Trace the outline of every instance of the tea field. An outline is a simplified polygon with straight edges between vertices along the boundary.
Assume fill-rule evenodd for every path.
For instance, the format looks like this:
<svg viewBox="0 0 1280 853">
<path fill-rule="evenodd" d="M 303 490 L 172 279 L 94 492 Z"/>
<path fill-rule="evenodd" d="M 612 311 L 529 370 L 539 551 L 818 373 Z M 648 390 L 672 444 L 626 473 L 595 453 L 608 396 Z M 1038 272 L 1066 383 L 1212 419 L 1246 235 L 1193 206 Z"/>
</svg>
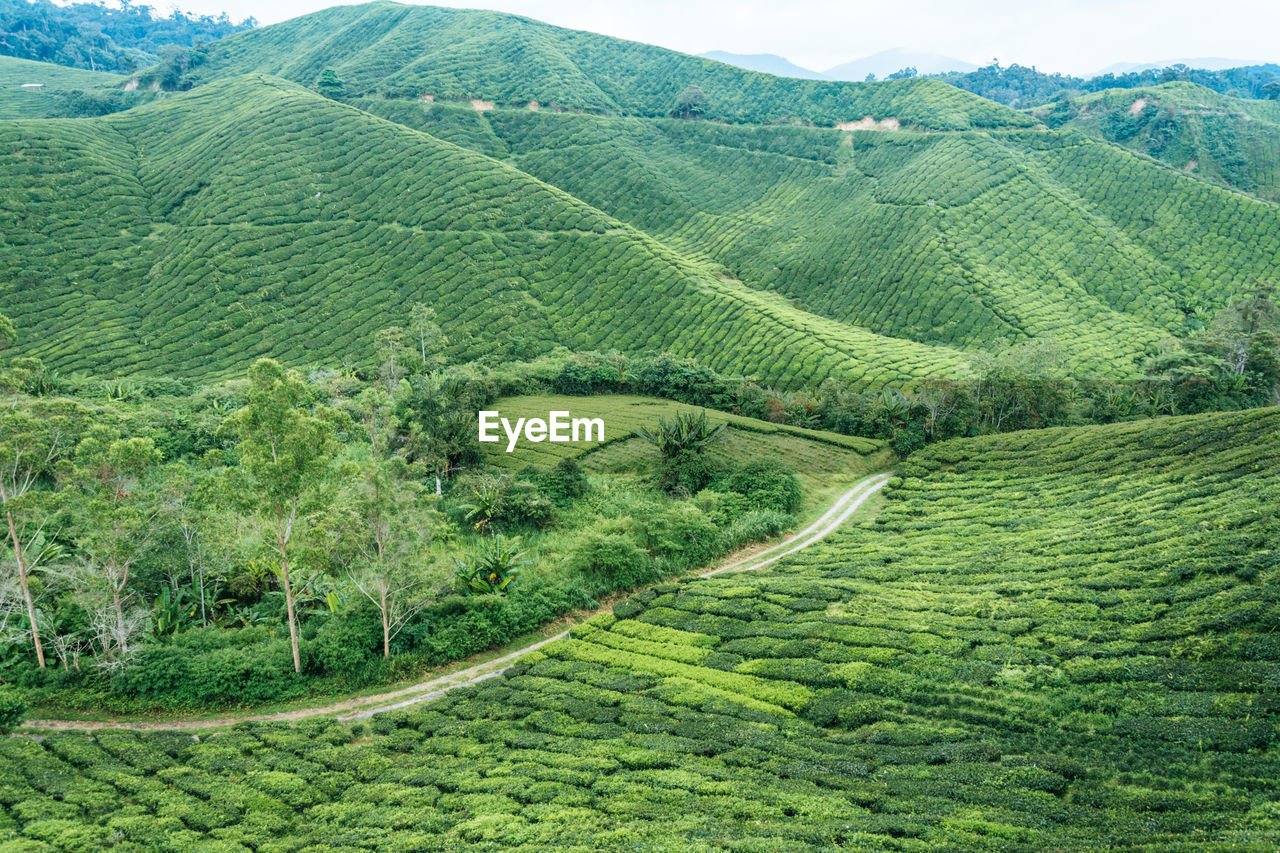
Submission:
<svg viewBox="0 0 1280 853">
<path fill-rule="evenodd" d="M 933 80 L 914 79 L 875 84 L 784 79 L 645 44 L 556 27 L 525 18 L 493 12 L 407 5 L 382 1 L 331 8 L 219 40 L 189 75 L 196 84 L 244 73 L 268 73 L 311 87 L 326 68 L 333 69 L 346 94 L 463 102 L 475 99 L 491 104 L 631 115 L 664 116 L 672 112 L 685 88 L 695 84 L 706 93 L 705 118 L 761 124 L 798 120 L 829 126 L 866 117 L 897 119 L 901 124 L 936 129 L 1033 126 L 1034 118 Z"/>
<path fill-rule="evenodd" d="M 8 849 L 289 850 L 542 849 L 793 850 L 1273 850 L 1280 841 L 1280 644 L 1280 518 L 1280 410 L 1263 410 L 952 440 L 918 452 L 900 466 L 883 512 L 763 571 L 664 585 L 633 597 L 497 678 L 356 726 L 318 719 L 298 725 L 255 723 L 210 735 L 110 731 L 0 741 L 0 828 Z"/>
<path fill-rule="evenodd" d="M 101 119 L 0 122 L 0 182 L 12 190 L 0 197 L 0 261 L 14 273 L 0 283 L 0 302 L 21 331 L 21 354 L 39 356 L 55 371 L 96 375 L 167 374 L 206 379 L 236 375 L 263 354 L 300 367 L 370 364 L 377 330 L 407 323 L 407 306 L 418 300 L 434 307 L 453 345 L 452 360 L 524 358 L 554 348 L 673 351 L 730 374 L 754 374 L 775 385 L 834 377 L 869 385 L 962 371 L 967 358 L 956 350 L 891 338 L 806 313 L 785 300 L 720 277 L 713 270 L 549 185 L 487 157 L 326 99 L 278 78 L 250 77 L 219 83 Z"/>
<path fill-rule="evenodd" d="M 1232 97 L 1192 83 L 1173 82 L 1147 88 L 1103 91 L 1032 111 L 1038 117 L 1052 124 L 1068 127 L 1147 155 L 1187 173 L 1273 202 L 1280 201 L 1280 106 L 1276 102 Z"/>
</svg>

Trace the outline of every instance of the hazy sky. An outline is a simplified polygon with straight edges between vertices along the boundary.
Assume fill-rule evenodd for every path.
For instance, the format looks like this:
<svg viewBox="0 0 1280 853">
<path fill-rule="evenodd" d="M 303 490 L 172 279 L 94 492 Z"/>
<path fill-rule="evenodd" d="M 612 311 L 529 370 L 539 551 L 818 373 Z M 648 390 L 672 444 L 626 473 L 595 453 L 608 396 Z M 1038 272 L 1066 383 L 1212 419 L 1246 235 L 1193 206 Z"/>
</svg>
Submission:
<svg viewBox="0 0 1280 853">
<path fill-rule="evenodd" d="M 489 0 L 438 0 L 435 5 L 493 9 L 521 14 L 556 24 L 657 44 L 693 54 L 715 49 L 741 53 L 778 53 L 803 66 L 822 70 L 839 63 L 895 47 L 945 54 L 982 65 L 997 57 L 1006 65 L 1016 62 L 1049 71 L 1087 73 L 1120 61 L 1144 62 L 1187 57 L 1222 57 L 1247 60 L 1280 61 L 1277 39 L 1280 5 L 1274 0 L 1007 0 L 914 0 L 910 2 L 845 0 Z M 337 4 L 323 0 L 180 0 L 176 5 L 189 11 L 215 13 L 225 10 L 236 20 L 251 15 L 266 24 Z M 171 6 L 163 0 L 151 0 L 158 10 Z"/>
</svg>

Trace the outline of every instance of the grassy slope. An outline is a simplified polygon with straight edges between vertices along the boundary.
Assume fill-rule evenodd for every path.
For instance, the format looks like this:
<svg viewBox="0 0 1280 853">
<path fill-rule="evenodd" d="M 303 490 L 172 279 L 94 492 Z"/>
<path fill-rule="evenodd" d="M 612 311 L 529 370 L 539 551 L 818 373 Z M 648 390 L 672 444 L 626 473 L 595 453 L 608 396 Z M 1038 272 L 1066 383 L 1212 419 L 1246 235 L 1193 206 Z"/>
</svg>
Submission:
<svg viewBox="0 0 1280 853">
<path fill-rule="evenodd" d="M 665 349 L 691 356 L 727 372 L 755 374 L 781 385 L 831 375 L 851 381 L 882 382 L 959 369 L 964 359 L 955 351 L 894 340 L 801 312 L 782 300 L 715 277 L 705 267 L 550 186 L 488 158 L 327 100 L 276 78 L 247 77 L 203 87 L 183 96 L 102 119 L 0 123 L 0 182 L 10 190 L 0 200 L 0 258 L 18 273 L 0 284 L 0 299 L 24 333 L 24 350 L 65 371 L 169 371 L 195 377 L 225 375 L 266 354 L 302 366 L 370 356 L 373 331 L 405 320 L 409 302 L 433 303 L 455 341 L 474 336 L 469 355 L 501 348 L 509 337 L 584 348 Z"/>
<path fill-rule="evenodd" d="M 1166 334 L 1181 331 L 1187 303 L 1218 304 L 1256 278 L 1280 273 L 1280 210 L 1215 188 L 1076 135 L 1044 132 L 944 134 L 839 133 L 821 129 L 728 127 L 709 123 L 592 117 L 507 110 L 464 117 L 455 109 L 364 99 L 361 107 L 490 153 L 688 252 L 711 259 L 751 286 L 777 290 L 810 311 L 892 336 L 977 349 L 1026 336 L 1055 335 L 1070 347 L 1082 368 L 1124 373 Z"/>
<path fill-rule="evenodd" d="M 373 736 L 352 740 L 345 728 L 318 721 L 297 726 L 254 724 L 205 738 L 108 732 L 0 742 L 10 836 L 190 845 L 213 835 L 225 843 L 343 844 L 352 849 L 468 844 L 474 850 L 639 846 L 688 850 L 819 849 L 1026 849 L 1271 850 L 1280 838 L 1277 738 L 1277 507 L 1280 411 L 1272 409 L 1102 427 L 1044 431 L 940 444 L 910 459 L 881 517 L 793 557 L 776 570 L 672 585 L 644 594 L 507 674 L 422 707 L 376 719 Z"/>
<path fill-rule="evenodd" d="M 65 93 L 119 85 L 125 78 L 115 74 L 77 69 L 59 65 L 4 56 L 0 56 L 0 120 L 44 117 L 61 113 Z M 40 89 L 22 89 L 24 83 L 44 83 Z"/>
<path fill-rule="evenodd" d="M 690 84 L 699 84 L 709 98 L 708 116 L 731 121 L 768 122 L 794 118 L 828 126 L 869 116 L 938 129 L 996 126 L 1025 126 L 1035 122 L 1029 117 L 935 81 L 913 80 L 881 85 L 787 80 L 652 46 L 559 27 L 500 13 L 376 2 L 362 5 L 335 7 L 215 42 L 206 61 L 194 72 L 201 81 L 245 72 L 264 72 L 312 85 L 325 67 L 334 69 L 353 94 L 387 93 L 400 97 L 430 96 L 447 100 L 482 99 L 500 104 L 523 106 L 531 101 L 569 109 L 628 115 L 665 115 L 672 109 L 679 93 Z"/>
<path fill-rule="evenodd" d="M 1177 169 L 1273 202 L 1280 201 L 1280 103 L 1233 98 L 1190 83 L 1170 83 L 1142 89 L 1111 90 L 1079 97 L 1070 104 L 1074 114 L 1066 126 L 1153 157 Z M 1052 106 L 1032 111 L 1037 116 L 1047 117 Z"/>
</svg>

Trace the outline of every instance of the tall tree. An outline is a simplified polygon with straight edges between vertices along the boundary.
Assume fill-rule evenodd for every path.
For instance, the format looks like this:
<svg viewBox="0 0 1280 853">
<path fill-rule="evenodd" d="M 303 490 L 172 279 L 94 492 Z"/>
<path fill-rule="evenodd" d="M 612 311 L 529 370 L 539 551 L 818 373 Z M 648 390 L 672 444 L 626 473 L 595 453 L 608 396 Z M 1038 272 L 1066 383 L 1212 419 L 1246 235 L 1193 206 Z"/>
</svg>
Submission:
<svg viewBox="0 0 1280 853">
<path fill-rule="evenodd" d="M 410 311 L 409 326 L 410 331 L 418 348 L 423 369 L 438 366 L 443 362 L 442 349 L 449 343 L 436 319 L 436 311 L 423 303 L 419 302 L 413 304 Z"/>
<path fill-rule="evenodd" d="M 336 447 L 330 413 L 321 406 L 308 412 L 308 390 L 296 373 L 286 371 L 274 360 L 260 359 L 249 370 L 250 387 L 247 404 L 229 419 L 229 426 L 239 439 L 237 450 L 244 477 L 242 485 L 249 500 L 270 524 L 280 562 L 280 577 L 285 597 L 293 660 L 295 672 L 302 672 L 294 597 L 290 573 L 291 550 L 302 500 L 318 488 Z"/>
<path fill-rule="evenodd" d="M 84 583 L 98 586 L 107 593 L 110 617 L 100 620 L 99 633 L 103 652 L 119 660 L 127 653 L 138 621 L 127 611 L 130 598 L 129 586 L 132 570 L 154 541 L 155 523 L 158 507 L 145 481 L 158 465 L 161 455 L 150 438 L 122 438 L 105 425 L 92 426 L 77 448 L 70 477 L 80 498 L 76 505 L 77 522 L 74 537 L 77 548 L 87 559 L 87 568 L 80 576 Z"/>
<path fill-rule="evenodd" d="M 42 532 L 53 508 L 33 493 L 41 483 L 52 483 L 55 465 L 73 449 L 78 433 L 88 417 L 88 411 L 75 402 L 56 400 L 15 401 L 0 409 L 0 502 L 3 506 L 8 538 L 13 552 L 20 586 L 38 665 L 43 669 L 45 662 L 34 599 L 30 587 L 30 575 L 34 561 L 27 552 L 27 545 L 42 538 Z"/>
</svg>

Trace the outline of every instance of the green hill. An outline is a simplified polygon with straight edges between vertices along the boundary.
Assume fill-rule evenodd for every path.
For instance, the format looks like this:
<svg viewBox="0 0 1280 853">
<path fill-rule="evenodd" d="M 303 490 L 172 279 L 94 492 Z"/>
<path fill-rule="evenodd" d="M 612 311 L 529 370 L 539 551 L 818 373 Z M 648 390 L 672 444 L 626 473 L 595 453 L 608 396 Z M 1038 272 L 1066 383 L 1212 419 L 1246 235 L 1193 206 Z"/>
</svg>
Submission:
<svg viewBox="0 0 1280 853">
<path fill-rule="evenodd" d="M 614 114 L 660 116 L 671 113 L 682 90 L 697 84 L 707 96 L 706 117 L 729 121 L 761 123 L 793 119 L 829 126 L 870 116 L 933 129 L 1032 125 L 1032 118 L 935 81 L 913 80 L 877 85 L 784 79 L 645 44 L 555 27 L 525 18 L 491 12 L 381 2 L 335 7 L 217 41 L 190 77 L 197 82 L 248 72 L 269 73 L 312 86 L 326 67 L 334 70 L 351 95 L 381 94 L 399 98 L 475 99 L 522 108 L 531 102 L 555 108 Z"/>
<path fill-rule="evenodd" d="M 512 345 L 671 350 L 730 373 L 750 373 L 781 385 L 833 376 L 867 384 L 958 371 L 965 360 L 957 351 L 883 337 L 805 313 L 775 296 L 729 281 L 609 216 L 505 164 L 317 96 L 279 78 L 249 77 L 209 85 L 168 100 L 100 119 L 0 123 L 1 259 L 15 274 L 0 283 L 0 300 L 23 333 L 23 352 L 40 356 L 58 370 L 127 373 L 154 371 L 197 377 L 232 375 L 263 354 L 302 365 L 370 359 L 374 331 L 405 321 L 410 302 L 434 304 L 460 357 L 503 354 Z"/>
<path fill-rule="evenodd" d="M 1225 192 L 1076 134 L 1040 132 L 937 134 L 834 131 L 791 127 L 733 127 L 703 122 L 598 117 L 505 110 L 466 115 L 455 109 L 365 98 L 360 107 L 494 155 L 691 254 L 709 259 L 752 287 L 780 292 L 808 311 L 891 336 L 974 349 L 1048 333 L 1069 344 L 1080 368 L 1123 374 L 1166 335 L 1183 331 L 1187 304 L 1221 304 L 1253 281 L 1280 273 L 1280 214 L 1275 207 Z"/>
<path fill-rule="evenodd" d="M 1034 110 L 1033 114 L 1046 121 L 1071 127 L 1157 159 L 1186 173 L 1275 202 L 1280 201 L 1280 103 L 1231 97 L 1194 84 L 1174 82 L 1141 89 L 1109 90 Z"/>
<path fill-rule="evenodd" d="M 640 594 L 495 678 L 419 707 L 373 718 L 371 732 L 328 721 L 244 724 L 212 735 L 110 731 L 0 740 L 7 837 L 12 846 L 133 844 L 141 847 L 338 846 L 348 849 L 475 849 L 896 850 L 1270 850 L 1280 841 L 1276 681 L 1280 676 L 1277 525 L 1280 414 L 1275 409 L 953 441 L 912 456 L 880 517 L 762 571 L 668 585 Z"/>
</svg>

